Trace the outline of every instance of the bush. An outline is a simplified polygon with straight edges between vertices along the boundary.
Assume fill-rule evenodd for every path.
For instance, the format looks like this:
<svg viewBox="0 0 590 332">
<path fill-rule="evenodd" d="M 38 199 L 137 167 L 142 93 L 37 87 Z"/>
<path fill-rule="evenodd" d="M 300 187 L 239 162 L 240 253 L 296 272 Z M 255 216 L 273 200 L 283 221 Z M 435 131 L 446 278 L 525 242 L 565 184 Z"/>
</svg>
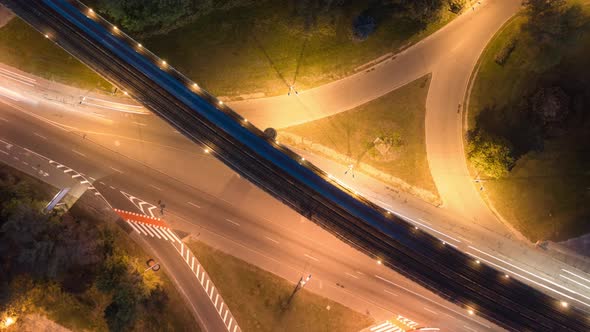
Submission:
<svg viewBox="0 0 590 332">
<path fill-rule="evenodd" d="M 353 32 L 352 34 L 353 40 L 359 41 L 363 41 L 367 39 L 376 29 L 377 25 L 375 20 L 372 16 L 366 15 L 360 15 L 353 21 Z"/>
<path fill-rule="evenodd" d="M 448 0 L 448 3 L 449 9 L 452 13 L 457 14 L 464 8 L 465 2 L 464 0 Z"/>
<path fill-rule="evenodd" d="M 518 41 L 516 38 L 511 38 L 497 54 L 495 55 L 494 60 L 497 64 L 503 66 L 506 62 L 516 46 Z"/>
<path fill-rule="evenodd" d="M 468 133 L 468 158 L 480 172 L 489 177 L 497 179 L 506 176 L 513 166 L 515 161 L 510 143 L 505 139 L 487 134 L 481 130 L 473 130 Z"/>
</svg>

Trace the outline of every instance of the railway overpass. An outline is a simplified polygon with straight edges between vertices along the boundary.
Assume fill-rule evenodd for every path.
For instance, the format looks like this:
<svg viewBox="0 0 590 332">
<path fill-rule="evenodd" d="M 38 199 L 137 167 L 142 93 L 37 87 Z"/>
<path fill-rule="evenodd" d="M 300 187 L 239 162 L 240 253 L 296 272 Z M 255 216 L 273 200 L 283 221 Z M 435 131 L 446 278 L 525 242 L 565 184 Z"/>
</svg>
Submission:
<svg viewBox="0 0 590 332">
<path fill-rule="evenodd" d="M 568 298 L 555 299 L 516 280 L 504 278 L 504 274 L 482 263 L 377 206 L 337 182 L 331 177 L 277 142 L 267 138 L 261 131 L 195 84 L 112 25 L 102 19 L 93 11 L 77 2 L 62 0 L 0 0 L 35 28 L 116 85 L 122 88 L 190 139 L 233 169 L 295 210 L 328 230 L 347 243 L 452 302 L 462 305 L 470 313 L 477 314 L 508 329 L 522 331 L 555 330 L 590 331 L 590 319 L 574 307 L 576 303 L 571 300 L 571 306 L 563 305 Z"/>
</svg>

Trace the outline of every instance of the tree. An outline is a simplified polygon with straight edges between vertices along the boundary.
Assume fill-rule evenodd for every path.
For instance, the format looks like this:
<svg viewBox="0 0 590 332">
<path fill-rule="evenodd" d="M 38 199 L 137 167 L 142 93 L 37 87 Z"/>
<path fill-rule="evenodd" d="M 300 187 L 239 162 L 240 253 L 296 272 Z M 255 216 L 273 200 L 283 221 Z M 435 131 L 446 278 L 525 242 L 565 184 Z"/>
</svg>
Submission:
<svg viewBox="0 0 590 332">
<path fill-rule="evenodd" d="M 569 113 L 570 97 L 559 87 L 552 87 L 550 88 L 542 88 L 535 93 L 532 98 L 532 110 L 539 118 L 545 126 L 563 122 Z"/>
<path fill-rule="evenodd" d="M 523 4 L 528 18 L 528 22 L 526 26 L 533 37 L 538 41 L 544 43 L 551 43 L 558 40 L 566 34 L 567 30 L 567 24 L 564 13 L 567 11 L 567 0 L 525 0 Z"/>
<path fill-rule="evenodd" d="M 190 15 L 193 10 L 192 8 L 193 0 L 151 0 L 147 1 L 143 0 L 99 0 L 98 7 L 102 13 L 106 14 L 122 25 L 126 29 L 132 32 L 141 32 L 147 29 L 157 29 L 163 26 L 171 25 L 184 16 Z M 209 6 L 211 1 L 203 1 L 199 6 Z"/>
<path fill-rule="evenodd" d="M 510 143 L 505 139 L 499 137 L 495 137 L 486 133 L 482 130 L 469 131 L 468 138 L 468 157 L 475 167 L 489 177 L 497 179 L 507 175 L 509 171 L 513 166 L 515 161 L 512 155 L 512 149 Z"/>
</svg>

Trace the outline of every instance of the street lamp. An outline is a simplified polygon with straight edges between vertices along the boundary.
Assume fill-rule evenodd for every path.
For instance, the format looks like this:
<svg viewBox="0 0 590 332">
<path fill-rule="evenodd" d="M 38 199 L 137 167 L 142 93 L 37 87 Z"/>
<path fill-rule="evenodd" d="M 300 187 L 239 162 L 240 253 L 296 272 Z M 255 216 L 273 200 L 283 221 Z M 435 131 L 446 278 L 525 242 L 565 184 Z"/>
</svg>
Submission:
<svg viewBox="0 0 590 332">
<path fill-rule="evenodd" d="M 303 276 L 302 276 L 299 281 L 296 285 L 294 290 L 289 298 L 287 302 L 287 306 L 291 301 L 295 294 L 300 290 L 308 283 L 312 276 L 310 273 L 305 279 Z"/>
</svg>

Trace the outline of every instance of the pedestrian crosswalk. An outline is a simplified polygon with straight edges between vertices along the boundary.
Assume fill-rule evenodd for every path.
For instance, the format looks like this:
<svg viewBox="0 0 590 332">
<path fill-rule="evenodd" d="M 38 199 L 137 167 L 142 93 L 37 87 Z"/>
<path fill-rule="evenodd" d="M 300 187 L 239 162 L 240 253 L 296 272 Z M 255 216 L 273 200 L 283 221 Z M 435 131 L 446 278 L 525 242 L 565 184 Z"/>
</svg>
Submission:
<svg viewBox="0 0 590 332">
<path fill-rule="evenodd" d="M 373 326 L 369 328 L 369 332 L 406 332 L 413 331 L 418 328 L 419 324 L 405 317 L 398 315 L 395 320 L 387 320 L 379 324 Z"/>
<path fill-rule="evenodd" d="M 374 326 L 369 329 L 372 332 L 405 332 L 405 330 L 389 321 L 386 321 L 378 325 Z"/>
<path fill-rule="evenodd" d="M 169 228 L 156 225 L 148 224 L 128 219 L 125 221 L 138 233 L 157 238 L 173 242 L 180 242 L 180 240 Z"/>
</svg>

